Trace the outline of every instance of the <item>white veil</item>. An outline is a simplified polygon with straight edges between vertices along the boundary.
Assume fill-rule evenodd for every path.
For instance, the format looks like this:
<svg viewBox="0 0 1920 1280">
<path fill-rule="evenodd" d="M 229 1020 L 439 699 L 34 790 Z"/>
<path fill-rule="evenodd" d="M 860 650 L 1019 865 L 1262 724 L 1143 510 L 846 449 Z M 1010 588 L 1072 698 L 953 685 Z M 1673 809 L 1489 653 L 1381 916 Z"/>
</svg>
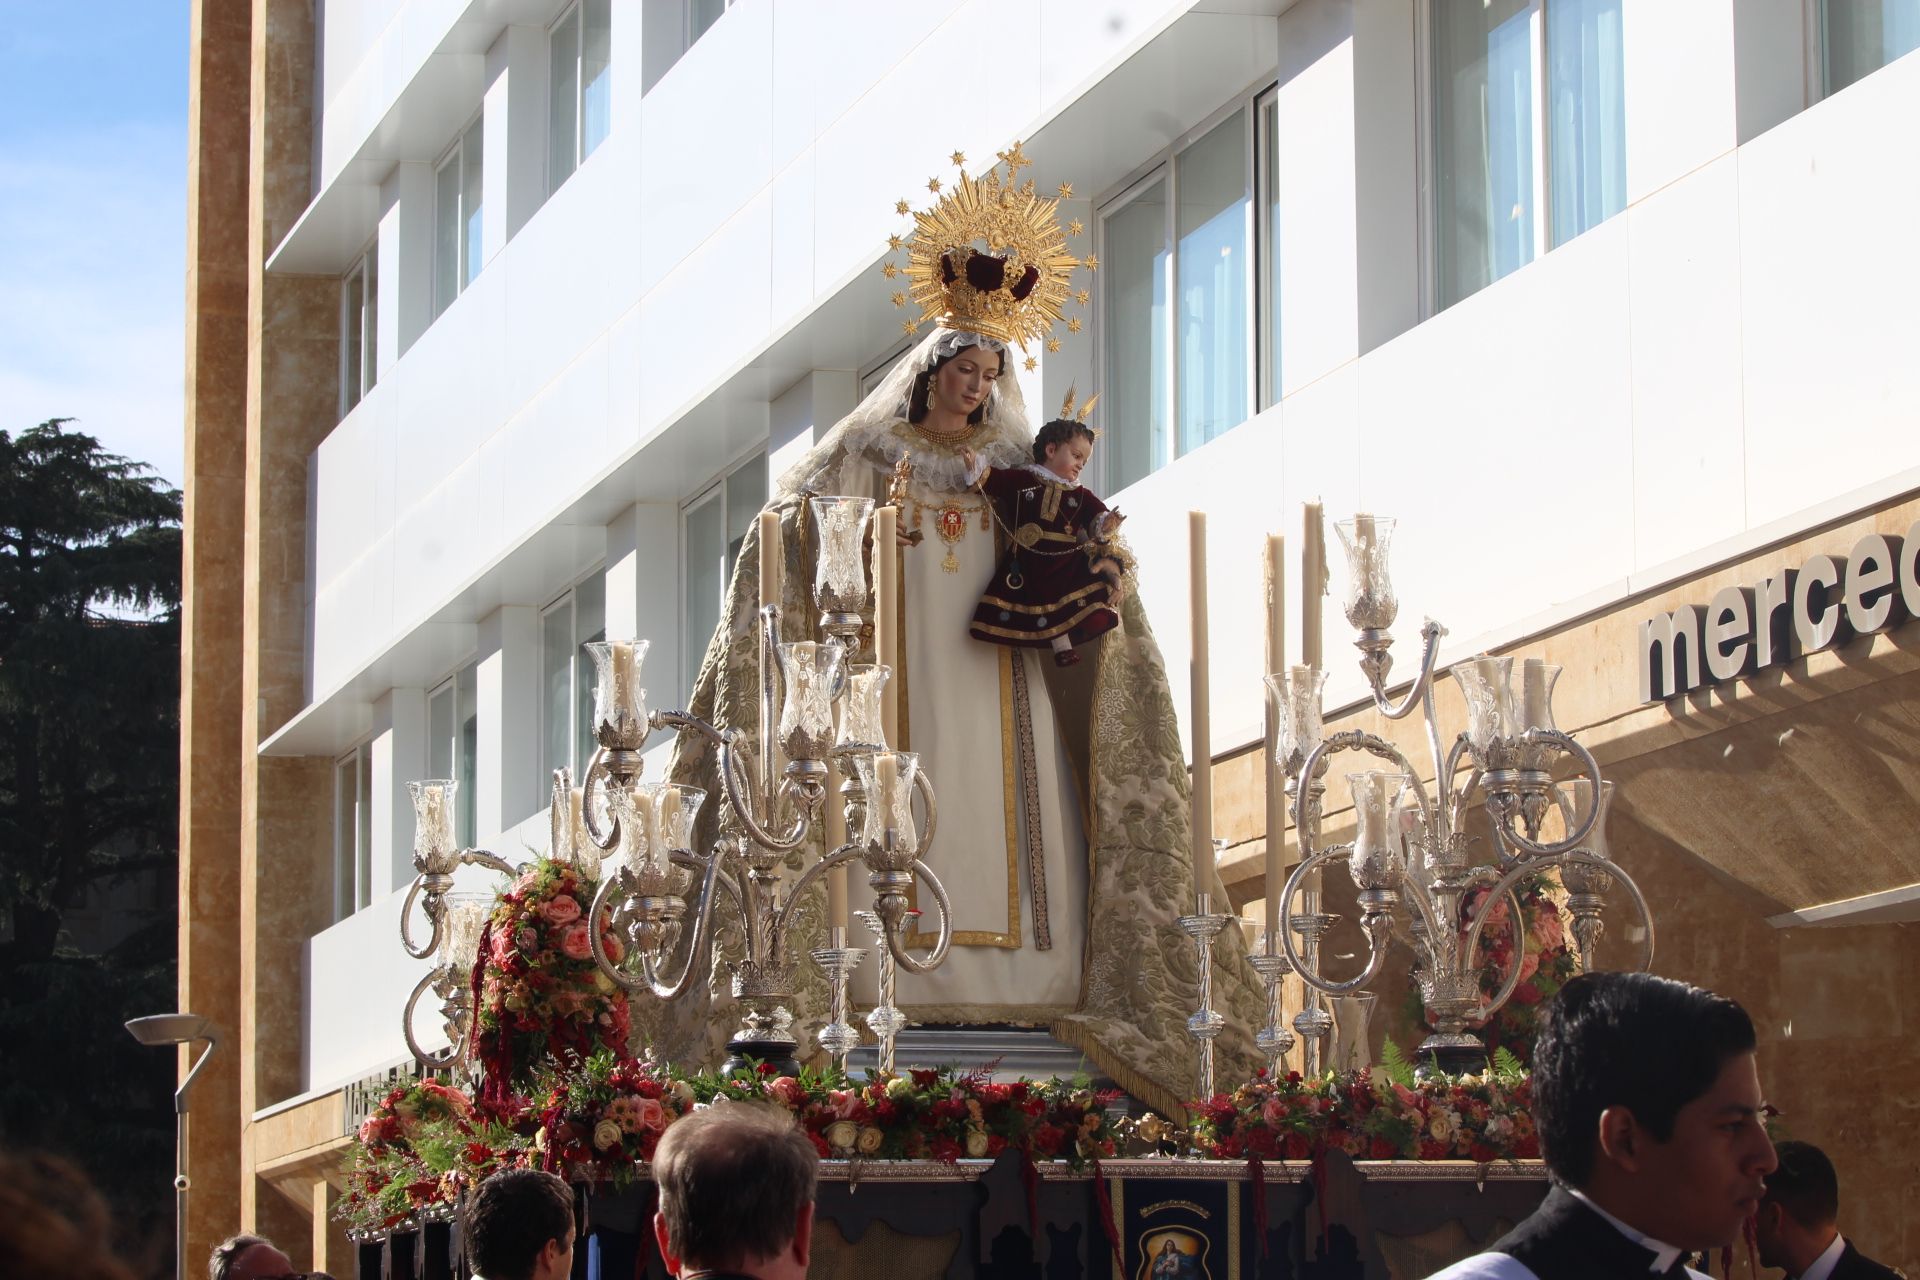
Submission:
<svg viewBox="0 0 1920 1280">
<path fill-rule="evenodd" d="M 864 492 L 867 487 L 853 471 L 858 466 L 888 472 L 908 444 L 893 428 L 908 416 L 908 400 L 919 373 L 969 347 L 976 346 L 1001 353 L 1006 365 L 989 394 L 980 431 L 966 443 L 981 459 L 993 467 L 1014 467 L 1030 460 L 1032 434 L 1020 385 L 1011 366 L 1016 354 L 1007 344 L 971 331 L 937 328 L 899 360 L 870 394 L 777 482 L 776 500 L 802 494 L 848 494 Z M 922 449 L 914 455 L 917 482 L 934 490 L 960 492 L 968 487 L 963 464 L 956 455 Z"/>
</svg>

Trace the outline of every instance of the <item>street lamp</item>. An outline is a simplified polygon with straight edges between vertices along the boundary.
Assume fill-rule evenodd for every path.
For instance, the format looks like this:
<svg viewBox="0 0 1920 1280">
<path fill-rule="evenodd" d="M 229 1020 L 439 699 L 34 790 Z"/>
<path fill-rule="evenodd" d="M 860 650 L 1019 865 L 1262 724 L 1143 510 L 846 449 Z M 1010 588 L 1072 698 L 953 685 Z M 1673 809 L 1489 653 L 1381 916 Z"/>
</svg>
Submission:
<svg viewBox="0 0 1920 1280">
<path fill-rule="evenodd" d="M 185 1129 L 188 1091 L 206 1065 L 218 1043 L 218 1031 L 209 1019 L 189 1013 L 148 1015 L 127 1021 L 125 1027 L 143 1045 L 161 1047 L 189 1044 L 204 1039 L 208 1044 L 173 1095 L 176 1120 L 176 1173 L 174 1179 L 176 1202 L 176 1280 L 186 1280 L 185 1256 L 187 1223 L 187 1196 L 189 1184 L 185 1166 Z"/>
</svg>

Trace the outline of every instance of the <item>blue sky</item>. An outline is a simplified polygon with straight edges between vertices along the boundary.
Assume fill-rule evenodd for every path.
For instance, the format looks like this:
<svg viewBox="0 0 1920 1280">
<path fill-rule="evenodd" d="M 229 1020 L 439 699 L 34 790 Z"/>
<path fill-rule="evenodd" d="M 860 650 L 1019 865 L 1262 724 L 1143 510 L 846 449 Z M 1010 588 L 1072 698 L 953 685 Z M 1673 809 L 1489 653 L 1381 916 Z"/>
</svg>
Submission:
<svg viewBox="0 0 1920 1280">
<path fill-rule="evenodd" d="M 50 417 L 71 417 L 110 450 L 149 464 L 173 484 L 183 477 L 184 225 L 189 15 L 188 0 L 0 0 L 0 278 L 0 428 L 14 433 Z"/>
</svg>

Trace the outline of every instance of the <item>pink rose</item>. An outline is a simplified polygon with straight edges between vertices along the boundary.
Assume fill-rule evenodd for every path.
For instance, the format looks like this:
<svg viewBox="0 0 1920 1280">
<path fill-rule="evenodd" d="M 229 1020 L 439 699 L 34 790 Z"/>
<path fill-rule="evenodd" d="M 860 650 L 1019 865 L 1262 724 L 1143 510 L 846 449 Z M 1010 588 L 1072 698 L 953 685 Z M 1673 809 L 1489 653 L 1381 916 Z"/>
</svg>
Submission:
<svg viewBox="0 0 1920 1280">
<path fill-rule="evenodd" d="M 1549 906 L 1542 909 L 1535 914 L 1532 925 L 1533 937 L 1543 951 L 1552 951 L 1564 946 L 1564 935 L 1558 911 Z"/>
<path fill-rule="evenodd" d="M 641 1098 L 636 1100 L 633 1110 L 638 1127 L 649 1130 L 658 1131 L 664 1129 L 667 1120 L 665 1108 L 658 1099 L 648 1098 Z"/>
<path fill-rule="evenodd" d="M 561 936 L 560 949 L 566 957 L 579 961 L 592 959 L 591 940 L 587 924 L 583 921 L 576 921 L 565 928 Z"/>
<path fill-rule="evenodd" d="M 1262 1118 L 1266 1124 L 1277 1126 L 1287 1117 L 1288 1109 L 1284 1100 L 1278 1097 L 1269 1097 L 1262 1106 Z"/>
<path fill-rule="evenodd" d="M 1518 981 L 1523 983 L 1534 976 L 1539 967 L 1541 957 L 1539 952 L 1534 950 L 1528 950 L 1523 955 L 1520 965 L 1520 972 Z"/>
<path fill-rule="evenodd" d="M 804 1090 L 796 1078 L 788 1076 L 779 1076 L 767 1083 L 765 1090 L 767 1096 L 790 1108 L 796 1109 L 804 1105 L 806 1098 Z"/>
<path fill-rule="evenodd" d="M 604 951 L 609 962 L 618 965 L 624 957 L 624 945 L 617 934 L 609 929 L 602 932 L 602 943 Z"/>
<path fill-rule="evenodd" d="M 863 1123 L 870 1117 L 870 1109 L 857 1091 L 851 1090 L 833 1090 L 829 1095 L 829 1107 L 836 1120 L 847 1120 Z"/>
<path fill-rule="evenodd" d="M 579 919 L 582 913 L 579 902 L 572 896 L 562 894 L 551 899 L 539 907 L 540 914 L 550 924 L 556 926 L 565 926 Z"/>
</svg>

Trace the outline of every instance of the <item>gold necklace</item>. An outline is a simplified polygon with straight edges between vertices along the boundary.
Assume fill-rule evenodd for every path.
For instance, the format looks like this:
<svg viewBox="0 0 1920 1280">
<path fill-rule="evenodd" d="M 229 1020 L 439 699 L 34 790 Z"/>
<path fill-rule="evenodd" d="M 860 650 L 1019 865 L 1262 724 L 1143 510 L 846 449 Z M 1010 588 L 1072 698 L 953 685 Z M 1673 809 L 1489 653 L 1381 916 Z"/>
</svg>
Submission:
<svg viewBox="0 0 1920 1280">
<path fill-rule="evenodd" d="M 915 434 L 932 444 L 951 447 L 964 444 L 978 434 L 985 425 L 984 421 L 968 424 L 965 430 L 957 433 L 933 432 L 921 424 L 908 420 L 908 425 Z"/>
</svg>

